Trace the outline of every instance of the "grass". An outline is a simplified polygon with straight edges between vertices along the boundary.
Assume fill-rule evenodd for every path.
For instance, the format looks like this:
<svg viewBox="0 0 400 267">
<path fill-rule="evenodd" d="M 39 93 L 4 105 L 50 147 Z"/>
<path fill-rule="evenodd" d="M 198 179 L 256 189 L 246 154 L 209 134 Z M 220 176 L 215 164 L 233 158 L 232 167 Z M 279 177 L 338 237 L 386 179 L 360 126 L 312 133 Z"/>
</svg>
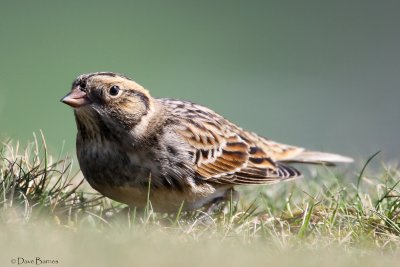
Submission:
<svg viewBox="0 0 400 267">
<path fill-rule="evenodd" d="M 202 211 L 190 212 L 179 211 L 175 214 L 154 213 L 149 202 L 144 212 L 129 210 L 123 205 L 102 197 L 88 187 L 68 157 L 55 158 L 48 155 L 44 137 L 39 141 L 35 138 L 34 142 L 22 150 L 17 143 L 7 142 L 0 146 L 0 266 L 12 266 L 11 259 L 35 260 L 37 256 L 43 260 L 55 260 L 58 266 L 107 266 L 111 265 L 126 266 L 174 266 L 185 265 L 198 266 L 218 264 L 241 266 L 246 264 L 286 266 L 290 264 L 305 266 L 353 266 L 365 264 L 369 266 L 395 266 L 400 257 L 400 195 L 399 191 L 400 173 L 397 168 L 388 166 L 372 167 L 369 163 L 377 160 L 376 155 L 369 157 L 359 169 L 351 165 L 347 170 L 335 168 L 312 167 L 304 179 L 268 186 L 248 186 L 240 188 L 242 198 L 238 203 L 230 202 L 218 212 L 212 215 L 205 215 Z"/>
</svg>

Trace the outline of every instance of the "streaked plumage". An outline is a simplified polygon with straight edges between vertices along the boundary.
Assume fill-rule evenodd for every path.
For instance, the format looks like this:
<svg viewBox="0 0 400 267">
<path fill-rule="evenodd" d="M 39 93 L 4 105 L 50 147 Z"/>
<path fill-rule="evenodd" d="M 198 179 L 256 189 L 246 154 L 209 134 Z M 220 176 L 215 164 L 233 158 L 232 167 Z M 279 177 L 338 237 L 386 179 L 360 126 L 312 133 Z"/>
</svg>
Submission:
<svg viewBox="0 0 400 267">
<path fill-rule="evenodd" d="M 140 85 L 124 76 L 108 72 L 99 72 L 79 76 L 73 83 L 72 92 L 61 100 L 74 108 L 77 126 L 77 155 L 82 172 L 91 186 L 106 196 L 132 206 L 145 207 L 149 181 L 151 176 L 151 203 L 155 210 L 171 212 L 177 211 L 184 200 L 184 209 L 191 210 L 210 204 L 229 195 L 234 185 L 247 184 L 266 184 L 294 178 L 301 176 L 300 172 L 287 164 L 292 162 L 317 163 L 352 162 L 350 158 L 327 153 L 308 151 L 303 148 L 281 144 L 267 139 L 242 129 L 206 107 L 189 102 L 162 98 L 154 98 Z"/>
</svg>

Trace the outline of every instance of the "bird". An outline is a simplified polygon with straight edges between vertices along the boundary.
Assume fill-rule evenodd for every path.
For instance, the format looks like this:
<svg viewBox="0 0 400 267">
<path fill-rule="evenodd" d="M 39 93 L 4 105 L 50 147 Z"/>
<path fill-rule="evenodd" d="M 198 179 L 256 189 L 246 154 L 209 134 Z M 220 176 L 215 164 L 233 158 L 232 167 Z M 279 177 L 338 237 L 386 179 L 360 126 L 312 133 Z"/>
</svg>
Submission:
<svg viewBox="0 0 400 267">
<path fill-rule="evenodd" d="M 106 197 L 139 209 L 144 209 L 150 200 L 153 211 L 171 213 L 179 210 L 188 211 L 203 209 L 228 200 L 232 196 L 239 198 L 235 186 L 269 184 L 299 178 L 303 174 L 290 164 L 295 163 L 322 164 L 349 163 L 354 159 L 336 154 L 313 151 L 300 147 L 280 143 L 243 129 L 207 107 L 195 103 L 168 98 L 156 98 L 151 96 L 148 90 L 130 78 L 114 72 L 95 72 L 80 75 L 73 81 L 71 91 L 60 100 L 73 108 L 77 127 L 76 152 L 80 168 L 89 185 Z"/>
</svg>

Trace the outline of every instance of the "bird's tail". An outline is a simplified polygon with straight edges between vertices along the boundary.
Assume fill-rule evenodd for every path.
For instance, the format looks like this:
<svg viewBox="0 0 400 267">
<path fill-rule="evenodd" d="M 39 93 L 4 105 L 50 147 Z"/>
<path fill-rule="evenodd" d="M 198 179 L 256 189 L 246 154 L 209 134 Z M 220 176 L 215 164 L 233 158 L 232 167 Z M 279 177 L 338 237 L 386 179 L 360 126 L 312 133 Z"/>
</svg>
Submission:
<svg viewBox="0 0 400 267">
<path fill-rule="evenodd" d="M 336 154 L 328 153 L 313 151 L 308 151 L 306 150 L 293 157 L 283 160 L 284 162 L 297 163 L 319 164 L 330 165 L 334 165 L 337 163 L 350 163 L 354 161 L 352 158 Z"/>
</svg>

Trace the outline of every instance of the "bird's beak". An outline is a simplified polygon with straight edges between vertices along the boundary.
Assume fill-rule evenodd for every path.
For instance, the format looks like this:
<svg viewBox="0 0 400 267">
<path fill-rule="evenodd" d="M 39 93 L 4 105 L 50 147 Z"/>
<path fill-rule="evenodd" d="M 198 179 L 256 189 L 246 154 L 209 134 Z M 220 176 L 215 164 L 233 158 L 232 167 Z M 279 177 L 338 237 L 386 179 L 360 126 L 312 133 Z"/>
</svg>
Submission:
<svg viewBox="0 0 400 267">
<path fill-rule="evenodd" d="M 90 101 L 87 96 L 86 92 L 83 91 L 77 88 L 74 88 L 70 93 L 63 97 L 60 101 L 74 108 L 78 108 L 86 105 L 90 103 Z"/>
</svg>

